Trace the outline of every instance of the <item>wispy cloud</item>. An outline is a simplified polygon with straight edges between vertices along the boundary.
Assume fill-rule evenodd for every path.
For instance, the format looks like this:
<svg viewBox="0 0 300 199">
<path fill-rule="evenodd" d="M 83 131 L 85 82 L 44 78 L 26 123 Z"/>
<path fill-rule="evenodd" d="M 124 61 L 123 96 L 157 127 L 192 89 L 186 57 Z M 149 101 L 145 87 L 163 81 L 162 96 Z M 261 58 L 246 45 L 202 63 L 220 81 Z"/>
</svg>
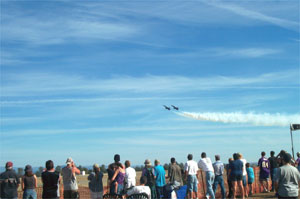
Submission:
<svg viewBox="0 0 300 199">
<path fill-rule="evenodd" d="M 244 8 L 243 7 L 232 4 L 226 3 L 219 1 L 200 1 L 208 5 L 227 10 L 237 15 L 265 22 L 279 26 L 285 28 L 296 31 L 299 31 L 299 22 L 287 20 L 275 17 L 269 16 L 265 14 L 255 11 Z"/>
<path fill-rule="evenodd" d="M 156 76 L 150 75 L 142 77 L 118 76 L 107 79 L 103 79 L 91 78 L 78 75 L 70 76 L 58 74 L 26 73 L 28 74 L 11 74 L 4 77 L 6 83 L 1 85 L 1 93 L 2 97 L 9 96 L 34 96 L 38 95 L 43 96 L 48 96 L 66 93 L 71 94 L 84 94 L 98 93 L 107 94 L 113 92 L 146 93 L 178 93 L 191 91 L 239 88 L 261 89 L 270 88 L 298 88 L 299 84 L 299 76 L 298 71 L 283 71 L 285 72 L 267 73 L 251 77 L 245 76 L 245 77 L 215 76 L 210 77 L 196 78 L 181 76 Z"/>
<path fill-rule="evenodd" d="M 3 117 L 3 116 L 0 118 L 0 122 L 1 126 L 8 125 L 24 124 L 27 123 L 40 121 L 42 119 L 39 117 Z"/>
<path fill-rule="evenodd" d="M 179 133 L 175 132 L 171 133 L 158 134 L 154 133 L 154 135 L 166 137 L 170 137 L 169 136 L 181 138 L 181 137 L 185 138 L 200 137 L 198 136 L 205 137 L 215 137 L 234 136 L 238 137 L 240 135 L 246 136 L 250 136 L 254 134 L 258 134 L 256 135 L 262 134 L 266 136 L 276 135 L 280 135 L 287 128 L 280 128 L 277 127 L 273 129 L 269 129 L 266 131 L 261 129 L 257 130 L 258 129 L 253 129 L 253 126 L 249 125 L 251 126 L 243 126 L 243 130 L 241 132 L 240 126 L 236 126 L 236 128 L 233 128 L 233 126 L 223 126 L 219 128 L 218 127 L 218 126 L 213 127 L 210 129 L 202 129 L 196 130 L 192 132 L 183 133 Z"/>
<path fill-rule="evenodd" d="M 277 54 L 281 52 L 281 50 L 266 48 L 251 48 L 235 49 L 217 48 L 216 50 L 215 48 L 216 55 L 221 56 L 240 57 L 244 57 L 255 58 L 262 57 L 268 55 Z"/>
<path fill-rule="evenodd" d="M 164 132 L 190 130 L 200 130 L 206 127 L 200 126 L 202 127 L 189 126 L 156 126 L 150 125 L 152 126 L 132 126 L 110 127 L 101 127 L 91 128 L 73 129 L 69 128 L 63 129 L 33 129 L 17 130 L 13 130 L 3 131 L 2 137 L 6 137 L 16 136 L 29 135 L 36 136 L 55 135 L 60 134 L 58 135 L 67 134 L 88 134 L 86 135 L 93 134 L 109 135 L 112 133 L 119 133 L 123 134 L 126 133 L 129 135 L 133 133 L 140 132 Z M 214 127 L 215 130 L 218 127 Z"/>
<path fill-rule="evenodd" d="M 173 57 L 171 58 L 181 57 L 179 58 L 188 57 L 195 57 L 200 58 L 198 57 L 213 58 L 226 57 L 231 59 L 234 58 L 258 58 L 281 53 L 284 51 L 280 49 L 268 48 L 258 48 L 260 47 L 252 48 L 235 48 L 215 47 L 208 47 L 210 48 L 201 49 L 197 49 L 191 50 L 193 49 L 186 50 L 182 52 L 159 54 L 156 56 Z"/>
<path fill-rule="evenodd" d="M 102 101 L 109 102 L 115 101 L 117 102 L 134 101 L 132 102 L 141 101 L 147 101 L 160 100 L 158 101 L 167 100 L 185 100 L 198 99 L 194 97 L 120 97 L 116 98 L 106 97 L 99 98 L 95 97 L 90 97 L 88 98 L 69 98 L 51 99 L 31 100 L 25 100 L 11 101 L 2 100 L 1 103 L 3 105 L 7 105 L 14 104 L 12 105 L 24 104 L 28 104 L 35 103 L 33 104 L 53 103 L 57 103 L 76 102 L 104 102 Z"/>
<path fill-rule="evenodd" d="M 67 42 L 94 42 L 97 40 L 103 40 L 124 39 L 137 33 L 139 28 L 131 24 L 127 24 L 120 22 L 109 22 L 105 20 L 96 18 L 87 20 L 83 17 L 72 17 L 68 15 L 63 15 L 56 18 L 52 18 L 43 20 L 40 20 L 38 15 L 34 16 L 21 16 L 10 15 L 6 13 L 5 17 L 3 17 L 1 27 L 2 39 L 8 42 L 22 42 L 29 45 L 38 45 L 59 44 Z"/>
<path fill-rule="evenodd" d="M 69 56 L 63 57 L 61 61 L 67 64 L 74 64 L 83 62 L 86 63 L 90 58 L 96 56 L 100 59 L 104 59 L 111 56 L 117 57 L 120 59 L 129 60 L 136 57 L 150 59 L 180 59 L 201 58 L 205 59 L 220 58 L 224 59 L 249 58 L 262 58 L 282 53 L 284 49 L 268 48 L 255 47 L 249 48 L 239 48 L 217 47 L 209 47 L 201 49 L 182 48 L 178 48 L 170 49 L 170 46 L 167 47 L 162 45 L 158 45 L 154 43 L 150 43 L 144 42 L 127 40 L 123 39 L 113 39 L 126 45 L 127 42 L 131 44 L 141 45 L 151 47 L 155 47 L 145 50 L 129 49 L 125 51 L 107 51 L 107 49 L 99 50 L 99 52 L 93 52 L 89 55 L 74 57 Z M 1 64 L 4 66 L 13 65 L 38 64 L 40 65 L 44 63 L 47 63 L 47 59 L 51 59 L 51 57 L 60 55 L 59 53 L 51 52 L 42 52 L 38 50 L 31 50 L 27 48 L 26 50 L 18 49 L 6 49 L 1 55 Z M 44 62 L 42 61 L 44 58 Z"/>
</svg>

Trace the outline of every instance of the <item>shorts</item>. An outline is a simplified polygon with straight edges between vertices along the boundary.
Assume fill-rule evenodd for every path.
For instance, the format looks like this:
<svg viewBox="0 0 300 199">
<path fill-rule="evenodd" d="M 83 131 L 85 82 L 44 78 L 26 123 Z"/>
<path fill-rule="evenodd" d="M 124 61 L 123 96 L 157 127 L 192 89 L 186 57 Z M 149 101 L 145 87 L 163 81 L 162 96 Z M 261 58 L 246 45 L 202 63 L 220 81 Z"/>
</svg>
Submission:
<svg viewBox="0 0 300 199">
<path fill-rule="evenodd" d="M 90 191 L 90 195 L 91 199 L 103 199 L 103 192 L 94 192 Z"/>
<path fill-rule="evenodd" d="M 248 186 L 247 185 L 247 179 L 245 174 L 242 178 L 242 182 L 244 187 Z"/>
<path fill-rule="evenodd" d="M 254 181 L 254 179 L 252 178 L 248 178 L 248 184 L 252 184 Z"/>
<path fill-rule="evenodd" d="M 259 175 L 259 179 L 260 181 L 269 180 L 269 178 L 270 174 L 265 172 L 260 172 Z"/>
<path fill-rule="evenodd" d="M 118 184 L 117 190 L 117 194 L 123 194 L 124 186 L 123 184 Z"/>
<path fill-rule="evenodd" d="M 242 181 L 243 175 L 242 174 L 238 174 L 236 175 L 232 175 L 230 180 L 233 181 Z"/>
<path fill-rule="evenodd" d="M 198 189 L 198 181 L 196 175 L 188 175 L 187 182 L 187 190 L 190 192 L 196 192 L 198 191 L 197 187 Z"/>
<path fill-rule="evenodd" d="M 64 199 L 78 199 L 79 198 L 79 194 L 78 191 L 72 190 L 64 190 Z"/>
<path fill-rule="evenodd" d="M 263 177 L 259 177 L 259 180 L 262 181 L 268 181 L 269 180 L 268 176 L 267 178 Z"/>
</svg>

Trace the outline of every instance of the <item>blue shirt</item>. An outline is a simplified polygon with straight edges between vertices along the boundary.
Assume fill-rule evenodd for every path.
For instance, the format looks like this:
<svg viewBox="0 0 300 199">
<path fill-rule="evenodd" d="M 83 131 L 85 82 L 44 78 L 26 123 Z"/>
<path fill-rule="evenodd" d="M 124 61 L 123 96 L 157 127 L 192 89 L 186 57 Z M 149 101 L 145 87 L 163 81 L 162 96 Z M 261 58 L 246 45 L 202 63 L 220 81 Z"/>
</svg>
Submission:
<svg viewBox="0 0 300 199">
<path fill-rule="evenodd" d="M 252 167 L 248 167 L 250 168 L 246 168 L 247 173 L 248 177 L 248 179 L 250 179 L 254 180 L 255 176 L 254 175 L 254 171 Z"/>
<path fill-rule="evenodd" d="M 98 173 L 98 177 L 93 171 L 88 177 L 89 183 L 89 189 L 93 192 L 102 192 L 103 190 L 103 184 L 102 180 L 103 176 L 103 173 L 101 172 Z"/>
<path fill-rule="evenodd" d="M 162 187 L 166 184 L 165 179 L 165 171 L 163 167 L 164 166 L 159 165 L 157 166 L 154 167 L 154 168 L 156 179 L 156 186 L 161 187 Z"/>
<path fill-rule="evenodd" d="M 230 163 L 229 167 L 231 170 L 231 176 L 234 176 L 243 175 L 243 163 L 242 161 L 238 159 L 239 160 L 234 160 L 234 161 Z"/>
</svg>

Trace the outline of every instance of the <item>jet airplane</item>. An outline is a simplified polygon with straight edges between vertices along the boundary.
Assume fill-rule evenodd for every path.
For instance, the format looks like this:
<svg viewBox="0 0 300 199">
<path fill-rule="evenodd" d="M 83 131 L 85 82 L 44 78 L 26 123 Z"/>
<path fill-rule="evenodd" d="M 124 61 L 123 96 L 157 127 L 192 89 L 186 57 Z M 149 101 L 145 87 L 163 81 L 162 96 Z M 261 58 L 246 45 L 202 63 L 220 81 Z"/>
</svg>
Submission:
<svg viewBox="0 0 300 199">
<path fill-rule="evenodd" d="M 173 105 L 170 105 L 174 108 L 172 109 L 179 110 L 179 108 Z"/>
<path fill-rule="evenodd" d="M 171 108 L 165 105 L 162 106 L 166 107 L 164 108 L 170 111 L 171 109 Z"/>
</svg>

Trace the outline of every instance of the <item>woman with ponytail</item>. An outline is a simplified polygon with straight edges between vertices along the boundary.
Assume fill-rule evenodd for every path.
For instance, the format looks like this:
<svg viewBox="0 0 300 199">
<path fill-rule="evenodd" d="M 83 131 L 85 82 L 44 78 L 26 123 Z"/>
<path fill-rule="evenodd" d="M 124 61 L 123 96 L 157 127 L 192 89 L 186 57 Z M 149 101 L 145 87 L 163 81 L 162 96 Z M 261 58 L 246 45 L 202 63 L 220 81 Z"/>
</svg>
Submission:
<svg viewBox="0 0 300 199">
<path fill-rule="evenodd" d="M 35 188 L 37 188 L 37 179 L 36 175 L 33 174 L 32 167 L 30 165 L 26 165 L 25 170 L 25 175 L 23 176 L 22 177 L 21 183 L 23 191 L 23 199 L 35 199 L 37 198 L 37 194 L 36 193 Z"/>
</svg>

